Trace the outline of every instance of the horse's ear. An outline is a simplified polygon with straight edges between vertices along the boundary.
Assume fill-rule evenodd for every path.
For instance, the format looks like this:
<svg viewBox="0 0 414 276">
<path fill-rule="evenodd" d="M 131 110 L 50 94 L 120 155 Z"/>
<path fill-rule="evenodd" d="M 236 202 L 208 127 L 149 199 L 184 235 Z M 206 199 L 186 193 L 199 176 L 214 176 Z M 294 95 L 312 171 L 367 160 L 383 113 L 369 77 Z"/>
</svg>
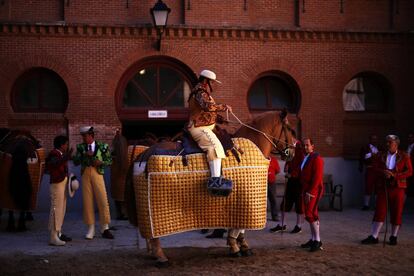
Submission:
<svg viewBox="0 0 414 276">
<path fill-rule="evenodd" d="M 286 108 L 284 108 L 280 113 L 280 115 L 279 115 L 282 122 L 286 122 L 287 120 L 287 115 L 288 113 Z"/>
</svg>

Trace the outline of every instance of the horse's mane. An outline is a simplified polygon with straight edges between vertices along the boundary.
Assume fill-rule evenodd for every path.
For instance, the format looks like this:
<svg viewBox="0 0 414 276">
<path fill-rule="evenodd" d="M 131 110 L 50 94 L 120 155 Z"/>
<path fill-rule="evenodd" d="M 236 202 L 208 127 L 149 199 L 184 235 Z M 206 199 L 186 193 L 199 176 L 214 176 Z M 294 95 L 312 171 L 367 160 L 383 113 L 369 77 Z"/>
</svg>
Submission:
<svg viewBox="0 0 414 276">
<path fill-rule="evenodd" d="M 282 121 L 280 117 L 281 113 L 280 111 L 267 111 L 256 116 L 247 124 L 253 127 L 264 130 L 270 129 L 274 127 L 276 122 L 282 123 Z"/>
</svg>

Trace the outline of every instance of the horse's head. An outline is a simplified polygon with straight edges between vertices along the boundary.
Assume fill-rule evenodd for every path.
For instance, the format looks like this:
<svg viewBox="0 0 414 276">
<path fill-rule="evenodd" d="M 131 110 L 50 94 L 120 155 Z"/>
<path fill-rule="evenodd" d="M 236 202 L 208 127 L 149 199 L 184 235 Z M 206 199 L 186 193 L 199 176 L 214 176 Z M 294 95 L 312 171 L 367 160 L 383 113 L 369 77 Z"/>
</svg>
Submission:
<svg viewBox="0 0 414 276">
<path fill-rule="evenodd" d="M 279 114 L 278 118 L 277 118 L 271 135 L 273 143 L 273 148 L 272 153 L 276 153 L 281 155 L 282 159 L 289 161 L 293 159 L 295 151 L 293 131 L 287 119 L 287 111 L 283 109 Z"/>
</svg>

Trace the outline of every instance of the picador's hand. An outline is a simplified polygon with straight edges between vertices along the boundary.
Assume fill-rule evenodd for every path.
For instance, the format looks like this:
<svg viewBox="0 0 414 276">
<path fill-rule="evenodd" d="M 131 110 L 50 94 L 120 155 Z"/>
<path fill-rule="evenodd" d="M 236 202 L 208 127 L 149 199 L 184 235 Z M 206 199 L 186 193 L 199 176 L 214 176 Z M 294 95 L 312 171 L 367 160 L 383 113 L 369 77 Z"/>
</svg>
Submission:
<svg viewBox="0 0 414 276">
<path fill-rule="evenodd" d="M 232 107 L 230 105 L 226 105 L 226 109 L 230 112 L 232 112 Z"/>
</svg>

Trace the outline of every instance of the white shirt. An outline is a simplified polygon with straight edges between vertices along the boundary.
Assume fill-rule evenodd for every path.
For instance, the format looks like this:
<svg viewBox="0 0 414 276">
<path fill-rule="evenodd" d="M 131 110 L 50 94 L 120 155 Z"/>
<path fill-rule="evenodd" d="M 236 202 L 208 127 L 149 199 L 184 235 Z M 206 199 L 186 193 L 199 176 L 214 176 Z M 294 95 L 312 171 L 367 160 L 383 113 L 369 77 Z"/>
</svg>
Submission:
<svg viewBox="0 0 414 276">
<path fill-rule="evenodd" d="M 387 169 L 392 170 L 395 168 L 396 162 L 397 151 L 393 154 L 389 152 L 388 151 L 387 156 L 386 165 Z"/>
<path fill-rule="evenodd" d="M 88 149 L 89 151 L 89 146 L 91 146 L 92 153 L 93 152 L 95 152 L 95 142 L 94 140 L 92 144 L 88 144 Z"/>
<path fill-rule="evenodd" d="M 306 163 L 308 158 L 309 158 L 310 154 L 307 154 L 303 160 L 301 164 L 301 170 L 303 170 L 303 168 Z"/>
<path fill-rule="evenodd" d="M 378 152 L 378 148 L 371 144 L 369 144 L 370 150 L 370 152 L 365 155 L 365 159 L 368 159 L 372 157 L 372 154 L 377 154 Z"/>
<path fill-rule="evenodd" d="M 410 155 L 414 148 L 414 143 L 413 143 L 409 145 L 407 151 L 408 154 Z"/>
</svg>

